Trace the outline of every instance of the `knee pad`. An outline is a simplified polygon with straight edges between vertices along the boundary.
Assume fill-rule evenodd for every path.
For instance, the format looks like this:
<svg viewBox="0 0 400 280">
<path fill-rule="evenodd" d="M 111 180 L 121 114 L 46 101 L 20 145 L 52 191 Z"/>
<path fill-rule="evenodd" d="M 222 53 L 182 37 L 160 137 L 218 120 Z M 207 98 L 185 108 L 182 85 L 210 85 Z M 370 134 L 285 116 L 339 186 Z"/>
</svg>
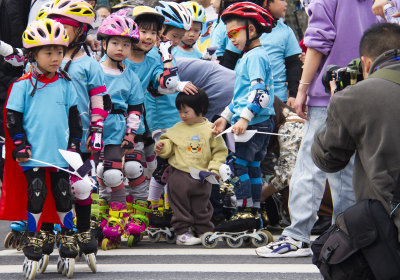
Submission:
<svg viewBox="0 0 400 280">
<path fill-rule="evenodd" d="M 166 181 L 165 178 L 167 174 L 165 174 L 166 169 L 169 167 L 168 161 L 169 160 L 158 157 L 157 158 L 157 166 L 153 174 L 154 179 L 160 184 L 162 184 L 164 185 Z"/>
<path fill-rule="evenodd" d="M 121 170 L 119 169 L 108 169 L 104 171 L 103 176 L 103 181 L 106 187 L 114 188 L 118 187 L 122 184 L 124 180 L 124 176 Z"/>
<path fill-rule="evenodd" d="M 29 186 L 27 191 L 29 204 L 28 205 L 28 211 L 34 213 L 38 213 L 42 212 L 42 210 L 45 200 L 47 193 L 47 189 L 44 182 L 39 178 L 35 178 Z"/>
<path fill-rule="evenodd" d="M 129 185 L 130 187 L 134 187 L 140 185 L 145 180 L 144 171 L 143 167 L 141 163 L 136 161 L 129 161 L 124 164 L 124 172 L 127 177 L 129 181 Z"/>
<path fill-rule="evenodd" d="M 96 177 L 101 180 L 103 180 L 104 166 L 102 162 L 99 162 L 96 169 Z"/>
<path fill-rule="evenodd" d="M 261 173 L 260 162 L 258 161 L 252 161 L 254 162 L 249 162 L 248 167 L 249 172 L 249 176 L 252 178 L 261 178 Z"/>
<path fill-rule="evenodd" d="M 55 186 L 52 186 L 52 192 L 56 203 L 56 207 L 57 211 L 62 212 L 67 212 L 71 210 L 72 204 L 72 198 L 70 190 L 70 186 L 69 183 L 66 178 L 59 178 Z"/>
<path fill-rule="evenodd" d="M 94 183 L 92 179 L 88 176 L 84 176 L 85 180 L 83 180 L 77 176 L 71 175 L 70 178 L 71 191 L 75 198 L 75 199 L 79 200 L 83 200 L 87 199 L 90 195 L 93 189 L 92 184 L 91 186 L 90 182 Z"/>
</svg>

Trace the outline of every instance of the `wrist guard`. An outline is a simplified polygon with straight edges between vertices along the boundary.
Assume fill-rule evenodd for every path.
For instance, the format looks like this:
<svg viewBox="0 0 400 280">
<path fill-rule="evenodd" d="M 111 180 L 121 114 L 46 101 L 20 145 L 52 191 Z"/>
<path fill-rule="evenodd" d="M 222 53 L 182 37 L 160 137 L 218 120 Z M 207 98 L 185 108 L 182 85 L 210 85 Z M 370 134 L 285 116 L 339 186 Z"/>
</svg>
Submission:
<svg viewBox="0 0 400 280">
<path fill-rule="evenodd" d="M 160 87 L 166 89 L 166 88 L 171 89 L 175 89 L 177 86 L 179 81 L 178 74 L 178 68 L 176 67 L 172 67 L 174 68 L 164 69 L 164 70 L 162 75 L 160 79 Z"/>
<path fill-rule="evenodd" d="M 20 134 L 13 138 L 13 142 L 16 147 L 13 151 L 12 154 L 13 159 L 16 160 L 16 158 L 29 158 L 28 150 L 31 150 L 31 146 L 27 140 L 25 135 L 24 134 Z"/>
<path fill-rule="evenodd" d="M 163 64 L 164 63 L 171 62 L 173 58 L 172 54 L 172 50 L 173 44 L 172 46 L 172 41 L 161 41 L 159 47 L 159 52 L 161 56 Z"/>
<path fill-rule="evenodd" d="M 104 125 L 104 121 L 102 120 L 98 120 L 94 122 L 92 122 L 89 126 L 89 133 L 88 138 L 90 138 L 88 145 L 90 147 L 94 150 L 96 151 L 100 151 L 103 149 L 104 145 L 102 137 Z"/>
</svg>

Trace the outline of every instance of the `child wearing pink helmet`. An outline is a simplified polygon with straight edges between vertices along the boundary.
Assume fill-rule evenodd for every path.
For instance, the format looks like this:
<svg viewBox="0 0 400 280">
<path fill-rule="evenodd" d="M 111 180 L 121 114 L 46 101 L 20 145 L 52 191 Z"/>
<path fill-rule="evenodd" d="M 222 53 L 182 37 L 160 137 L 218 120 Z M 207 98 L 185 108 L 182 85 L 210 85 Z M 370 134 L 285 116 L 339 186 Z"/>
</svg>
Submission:
<svg viewBox="0 0 400 280">
<path fill-rule="evenodd" d="M 134 148 L 134 140 L 140 124 L 140 120 L 143 110 L 144 95 L 140 81 L 136 74 L 122 63 L 130 53 L 132 43 L 138 43 L 140 34 L 137 25 L 128 17 L 113 14 L 104 19 L 97 32 L 98 39 L 102 40 L 102 47 L 107 58 L 100 64 L 105 74 L 105 80 L 113 105 L 113 109 L 104 124 L 104 161 L 96 167 L 99 184 L 100 196 L 108 201 L 110 206 L 109 219 L 103 229 L 104 238 L 102 242 L 102 250 L 118 247 L 121 241 L 121 237 L 127 227 L 129 229 L 129 215 L 127 211 L 124 181 L 124 173 L 128 178 L 136 172 L 137 165 L 141 166 L 140 160 L 132 156 Z"/>
</svg>

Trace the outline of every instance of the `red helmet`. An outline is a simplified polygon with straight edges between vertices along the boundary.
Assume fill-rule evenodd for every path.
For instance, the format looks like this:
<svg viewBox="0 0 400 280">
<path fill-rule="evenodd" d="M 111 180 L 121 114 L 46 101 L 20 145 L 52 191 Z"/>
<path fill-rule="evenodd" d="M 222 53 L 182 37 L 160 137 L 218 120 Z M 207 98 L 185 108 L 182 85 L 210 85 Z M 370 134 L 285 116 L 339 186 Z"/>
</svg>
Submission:
<svg viewBox="0 0 400 280">
<path fill-rule="evenodd" d="M 277 22 L 271 14 L 265 9 L 251 2 L 239 2 L 231 5 L 227 7 L 225 11 L 222 13 L 221 18 L 224 22 L 231 17 L 239 17 L 245 19 L 253 19 L 253 22 L 259 24 L 265 33 L 270 33 L 273 27 L 275 27 Z"/>
</svg>

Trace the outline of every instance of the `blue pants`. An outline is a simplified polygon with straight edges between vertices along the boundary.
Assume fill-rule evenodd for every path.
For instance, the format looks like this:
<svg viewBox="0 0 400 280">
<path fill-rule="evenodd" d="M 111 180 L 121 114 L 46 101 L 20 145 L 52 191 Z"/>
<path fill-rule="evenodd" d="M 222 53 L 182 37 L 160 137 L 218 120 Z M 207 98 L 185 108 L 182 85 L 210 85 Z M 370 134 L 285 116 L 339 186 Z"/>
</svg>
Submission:
<svg viewBox="0 0 400 280">
<path fill-rule="evenodd" d="M 235 145 L 236 152 L 234 154 L 236 158 L 234 164 L 235 174 L 239 177 L 239 181 L 235 187 L 235 194 L 237 199 L 243 200 L 251 198 L 253 202 L 259 202 L 261 198 L 261 194 L 262 184 L 260 163 L 264 158 L 267 152 L 267 148 L 270 140 L 270 135 L 256 133 L 249 141 L 244 143 L 236 142 Z M 253 125 L 248 126 L 247 130 L 256 130 L 264 132 L 273 132 L 275 124 L 272 118 L 267 120 Z M 243 205 L 237 205 L 240 207 Z"/>
</svg>

